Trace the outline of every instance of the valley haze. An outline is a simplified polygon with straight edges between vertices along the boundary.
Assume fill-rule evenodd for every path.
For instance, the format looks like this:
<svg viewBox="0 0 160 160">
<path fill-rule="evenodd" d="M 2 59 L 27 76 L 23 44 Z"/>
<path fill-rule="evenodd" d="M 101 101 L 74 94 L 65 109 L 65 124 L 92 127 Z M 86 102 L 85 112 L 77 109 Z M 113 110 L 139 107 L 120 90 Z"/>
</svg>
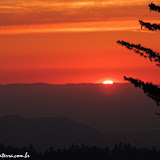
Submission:
<svg viewBox="0 0 160 160">
<path fill-rule="evenodd" d="M 36 84 L 16 84 L 0 85 L 0 100 L 1 104 L 0 121 L 2 129 L 0 137 L 0 141 L 6 144 L 11 144 L 21 146 L 27 145 L 30 142 L 41 148 L 53 145 L 56 147 L 63 146 L 67 146 L 75 143 L 79 144 L 112 145 L 121 141 L 124 142 L 130 143 L 137 146 L 148 146 L 150 147 L 154 145 L 159 146 L 160 142 L 159 133 L 160 135 L 160 128 L 159 124 L 160 120 L 159 116 L 155 115 L 154 113 L 159 111 L 154 101 L 153 101 L 145 95 L 141 89 L 135 88 L 132 84 L 126 83 L 116 83 L 112 85 L 94 84 L 84 84 L 86 83 L 76 84 L 57 85 L 38 83 Z M 25 137 L 23 141 L 18 139 L 22 139 Z"/>
</svg>

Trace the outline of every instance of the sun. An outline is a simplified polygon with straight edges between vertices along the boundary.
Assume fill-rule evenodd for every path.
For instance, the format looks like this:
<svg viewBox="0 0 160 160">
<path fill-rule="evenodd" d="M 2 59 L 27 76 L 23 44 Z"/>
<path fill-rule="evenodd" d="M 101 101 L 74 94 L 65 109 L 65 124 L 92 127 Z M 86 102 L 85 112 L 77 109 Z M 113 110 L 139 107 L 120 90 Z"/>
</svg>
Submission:
<svg viewBox="0 0 160 160">
<path fill-rule="evenodd" d="M 104 81 L 103 84 L 113 84 L 113 81 L 107 80 L 108 81 Z"/>
</svg>

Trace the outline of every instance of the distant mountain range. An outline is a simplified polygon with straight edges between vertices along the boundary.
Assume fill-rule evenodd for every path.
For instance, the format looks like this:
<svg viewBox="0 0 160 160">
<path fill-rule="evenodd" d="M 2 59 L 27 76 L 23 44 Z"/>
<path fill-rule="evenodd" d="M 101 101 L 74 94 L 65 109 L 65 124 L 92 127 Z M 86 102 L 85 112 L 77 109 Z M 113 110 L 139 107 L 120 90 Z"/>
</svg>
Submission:
<svg viewBox="0 0 160 160">
<path fill-rule="evenodd" d="M 0 124 L 1 128 L 0 137 L 0 143 L 8 145 L 19 146 L 28 146 L 31 144 L 41 149 L 46 148 L 52 145 L 54 147 L 66 147 L 75 144 L 83 145 L 81 144 L 96 145 L 94 144 L 99 145 L 107 144 L 107 141 L 105 141 L 105 136 L 97 131 L 97 130 L 85 125 L 71 120 L 67 118 L 59 117 L 53 118 L 49 117 L 43 118 L 26 118 L 18 116 L 15 116 L 11 115 L 13 116 L 8 116 L 0 117 Z"/>
<path fill-rule="evenodd" d="M 76 143 L 82 144 L 82 143 L 103 145 L 105 144 L 110 145 L 116 142 L 123 141 L 138 145 L 160 145 L 160 118 L 153 113 L 159 111 L 155 103 L 150 99 L 139 89 L 130 84 L 115 84 L 111 85 L 95 84 L 73 84 L 61 85 L 39 84 L 11 84 L 9 85 L 0 85 L 0 124 L 1 128 L 0 137 L 0 143 L 20 145 L 33 143 L 40 147 L 50 145 L 61 146 Z M 5 116 L 7 115 L 19 115 L 17 116 Z"/>
</svg>

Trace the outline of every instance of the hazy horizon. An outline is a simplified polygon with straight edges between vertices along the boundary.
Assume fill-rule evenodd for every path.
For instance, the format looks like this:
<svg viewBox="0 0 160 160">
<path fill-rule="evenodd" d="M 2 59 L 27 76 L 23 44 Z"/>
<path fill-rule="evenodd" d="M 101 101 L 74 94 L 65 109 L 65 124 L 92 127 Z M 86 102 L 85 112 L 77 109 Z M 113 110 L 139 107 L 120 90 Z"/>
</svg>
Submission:
<svg viewBox="0 0 160 160">
<path fill-rule="evenodd" d="M 108 85 L 110 85 L 111 86 L 115 84 L 130 84 L 130 82 L 113 82 L 113 84 L 103 84 L 103 82 L 99 83 L 94 83 L 90 82 L 84 83 L 86 82 L 76 83 L 47 83 L 43 82 L 45 83 L 41 82 L 36 82 L 34 83 L 8 83 L 6 84 L 0 83 L 0 85 L 14 85 L 18 84 L 16 85 L 20 84 L 18 85 L 25 84 L 23 85 L 27 84 L 25 85 L 34 84 L 40 84 L 55 85 L 73 85 L 71 84 L 75 85 L 78 84 L 76 85 L 81 84 L 94 84 L 92 85 L 96 84 L 95 85 L 101 84 L 99 85 L 105 85 L 103 86 Z M 154 83 L 155 85 L 160 85 L 160 84 L 158 84 Z M 152 82 L 148 82 L 150 83 L 154 84 Z M 131 85 L 133 85 L 132 83 Z"/>
<path fill-rule="evenodd" d="M 44 130 L 38 139 L 44 138 L 43 134 L 50 135 L 47 139 L 57 139 L 56 144 L 70 144 L 72 138 L 65 140 L 65 127 L 67 130 L 67 134 L 70 131 L 73 136 L 75 132 L 75 127 L 83 133 L 84 137 L 81 137 L 85 143 L 91 142 L 98 144 L 104 140 L 107 144 L 112 145 L 118 141 L 127 142 L 140 146 L 150 146 L 154 145 L 158 146 L 159 142 L 160 124 L 159 126 L 160 121 L 159 116 L 155 115 L 155 112 L 160 112 L 155 102 L 145 95 L 142 90 L 129 83 L 119 83 L 111 85 L 97 84 L 74 84 L 62 85 L 40 84 L 4 85 L 6 86 L 0 85 L 0 98 L 1 104 L 0 121 L 5 127 L 3 127 L 3 133 L 7 133 L 7 125 L 10 129 L 10 124 L 13 128 L 17 124 L 20 128 L 24 128 L 24 136 L 28 137 L 31 142 L 35 142 L 32 138 L 31 133 L 35 134 L 36 130 L 31 131 L 31 129 L 28 130 L 31 134 L 29 138 L 25 133 L 26 128 L 23 126 L 27 125 L 29 127 L 32 123 L 33 119 L 39 127 L 37 129 L 41 128 L 40 121 L 36 118 L 57 118 L 61 118 L 55 123 L 54 119 L 53 120 L 53 124 L 52 132 L 55 136 L 53 138 L 49 133 L 49 128 L 45 128 L 47 125 L 45 120 Z M 95 140 L 86 137 L 89 129 L 90 134 L 96 136 Z M 8 135 L 11 143 L 16 144 L 12 137 Z M 60 132 L 58 136 L 56 131 L 62 128 L 63 132 Z M 43 146 L 40 140 L 35 143 Z M 76 132 L 75 138 L 81 136 Z M 70 120 L 68 128 L 65 124 Z M 82 126 L 81 130 L 78 126 L 79 122 Z M 51 127 L 52 125 L 52 121 L 48 121 Z M 80 142 L 78 139 L 74 142 Z M 46 144 L 50 144 L 48 140 Z M 14 129 L 14 134 L 17 132 Z M 88 128 L 94 129 L 92 131 Z M 23 119 L 24 116 L 27 120 Z M 105 137 L 101 136 L 102 133 Z M 28 144 L 26 141 L 24 144 Z M 58 137 L 63 137 L 62 139 Z M 73 124 L 75 124 L 73 128 Z M 83 126 L 87 126 L 87 128 Z"/>
</svg>

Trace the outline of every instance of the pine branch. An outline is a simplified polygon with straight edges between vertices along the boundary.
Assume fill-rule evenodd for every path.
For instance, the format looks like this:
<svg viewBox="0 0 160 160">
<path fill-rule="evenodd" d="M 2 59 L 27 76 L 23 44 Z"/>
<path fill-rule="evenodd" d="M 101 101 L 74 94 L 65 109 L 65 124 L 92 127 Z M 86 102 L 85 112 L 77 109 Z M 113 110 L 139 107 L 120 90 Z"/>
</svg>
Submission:
<svg viewBox="0 0 160 160">
<path fill-rule="evenodd" d="M 141 24 L 141 30 L 143 26 L 149 30 L 153 31 L 160 30 L 160 24 L 152 23 L 154 24 L 148 23 L 150 22 L 145 22 L 141 20 L 139 20 L 140 26 Z M 151 3 L 152 4 L 149 4 L 150 13 L 152 11 L 160 12 L 160 6 L 155 5 L 155 4 Z"/>
<path fill-rule="evenodd" d="M 135 53 L 141 55 L 139 56 L 144 56 L 142 57 L 147 58 L 147 57 L 151 60 L 149 61 L 154 61 L 156 64 L 156 66 L 160 67 L 160 55 L 159 53 L 154 51 L 149 48 L 146 48 L 142 46 L 139 44 L 133 44 L 123 41 L 117 41 L 117 43 L 123 46 L 124 46 L 130 50 L 134 50 Z"/>
<path fill-rule="evenodd" d="M 149 30 L 153 31 L 160 30 L 160 24 L 152 23 L 154 24 L 148 23 L 150 22 L 145 22 L 141 20 L 139 20 L 140 26 L 141 24 L 141 30 L 143 26 Z"/>
<path fill-rule="evenodd" d="M 150 13 L 152 9 L 154 11 L 160 12 L 160 6 L 154 5 L 156 4 L 151 3 L 150 5 L 149 3 Z"/>
<path fill-rule="evenodd" d="M 138 79 L 134 79 L 130 77 L 126 78 L 128 77 L 124 77 L 124 79 L 130 82 L 136 86 L 134 87 L 137 87 L 142 88 L 144 92 L 146 95 L 154 100 L 159 107 L 160 105 L 160 88 L 157 87 L 159 86 L 154 85 L 151 83 L 145 83 L 142 81 Z"/>
</svg>

